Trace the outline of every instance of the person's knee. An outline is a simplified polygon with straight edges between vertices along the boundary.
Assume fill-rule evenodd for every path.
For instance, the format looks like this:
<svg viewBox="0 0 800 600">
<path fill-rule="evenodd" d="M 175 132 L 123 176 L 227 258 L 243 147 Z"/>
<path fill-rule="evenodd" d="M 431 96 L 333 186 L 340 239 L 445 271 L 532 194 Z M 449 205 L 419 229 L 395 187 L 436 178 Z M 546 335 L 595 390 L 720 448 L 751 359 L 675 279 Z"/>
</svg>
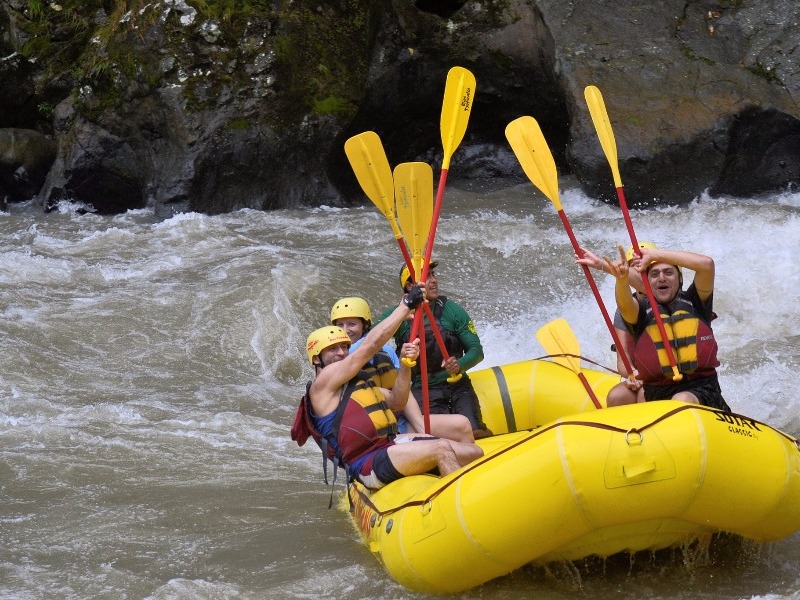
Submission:
<svg viewBox="0 0 800 600">
<path fill-rule="evenodd" d="M 458 458 L 454 448 L 450 441 L 441 437 L 434 442 L 434 457 L 441 470 L 444 465 L 448 465 L 457 464 Z"/>
<path fill-rule="evenodd" d="M 699 404 L 699 399 L 695 395 L 690 392 L 685 391 L 683 392 L 679 392 L 673 395 L 671 399 L 683 401 L 688 403 Z"/>
<path fill-rule="evenodd" d="M 637 394 L 629 389 L 627 387 L 624 382 L 613 387 L 609 392 L 607 396 L 606 403 L 608 407 L 612 407 L 617 406 L 636 403 L 637 401 Z"/>
</svg>

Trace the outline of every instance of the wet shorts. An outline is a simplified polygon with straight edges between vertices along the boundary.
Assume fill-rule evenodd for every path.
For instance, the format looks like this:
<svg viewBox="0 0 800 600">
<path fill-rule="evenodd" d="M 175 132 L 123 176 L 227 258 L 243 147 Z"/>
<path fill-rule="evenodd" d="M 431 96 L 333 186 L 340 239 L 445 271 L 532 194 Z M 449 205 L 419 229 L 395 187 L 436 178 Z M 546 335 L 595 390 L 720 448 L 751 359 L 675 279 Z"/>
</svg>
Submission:
<svg viewBox="0 0 800 600">
<path fill-rule="evenodd" d="M 674 384 L 662 385 L 651 385 L 645 384 L 644 389 L 645 401 L 669 399 L 673 397 L 676 393 L 685 391 L 694 394 L 702 405 L 731 412 L 730 408 L 725 401 L 722 395 L 718 380 L 718 376 L 715 374 L 711 376 L 691 379 L 687 378 Z"/>
<path fill-rule="evenodd" d="M 366 487 L 372 490 L 376 490 L 381 488 L 389 483 L 404 477 L 393 465 L 388 455 L 388 448 L 382 448 L 369 456 L 362 464 L 357 479 Z M 419 437 L 407 437 L 398 439 L 396 443 L 406 443 L 421 440 L 430 440 L 435 438 L 428 436 L 421 436 Z"/>
<path fill-rule="evenodd" d="M 367 459 L 361 466 L 358 476 L 359 481 L 366 487 L 373 490 L 379 489 L 385 485 L 403 477 L 401 473 L 395 469 L 388 455 L 388 448 L 383 448 L 370 455 Z"/>
<path fill-rule="evenodd" d="M 464 376 L 459 381 L 452 384 L 446 383 L 437 386 L 429 387 L 429 400 L 430 414 L 460 414 L 468 418 L 474 431 L 486 429 L 482 416 L 478 398 L 468 377 Z M 412 392 L 420 405 L 422 411 L 423 396 L 421 388 L 413 388 Z"/>
</svg>

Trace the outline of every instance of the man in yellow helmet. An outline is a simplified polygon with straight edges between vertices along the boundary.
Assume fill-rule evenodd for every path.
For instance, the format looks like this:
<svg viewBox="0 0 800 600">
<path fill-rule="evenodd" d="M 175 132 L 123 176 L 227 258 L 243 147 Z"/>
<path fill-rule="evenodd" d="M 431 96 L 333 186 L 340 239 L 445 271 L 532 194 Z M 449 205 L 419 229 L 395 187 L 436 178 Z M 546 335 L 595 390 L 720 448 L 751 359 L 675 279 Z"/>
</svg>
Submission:
<svg viewBox="0 0 800 600">
<path fill-rule="evenodd" d="M 444 341 L 448 356 L 447 361 L 436 340 L 427 317 L 422 318 L 425 329 L 428 374 L 429 405 L 431 414 L 462 414 L 470 420 L 475 440 L 491 436 L 491 432 L 483 421 L 478 397 L 467 374 L 468 370 L 483 360 L 483 348 L 473 321 L 464 308 L 440 293 L 439 283 L 435 270 L 439 262 L 431 260 L 425 285 L 432 313 Z M 412 392 L 419 402 L 423 397 L 420 364 L 412 369 Z M 403 322 L 394 336 L 396 346 L 400 347 L 410 336 L 411 322 Z M 400 284 L 405 292 L 413 285 L 408 268 L 404 266 L 400 272 Z M 448 382 L 448 378 L 461 373 L 461 378 L 453 383 Z"/>
<path fill-rule="evenodd" d="M 354 351 L 360 344 L 372 326 L 371 311 L 367 302 L 361 297 L 346 297 L 337 301 L 332 308 L 330 316 L 331 324 L 340 327 L 346 332 L 352 343 L 350 351 Z M 435 436 L 463 442 L 474 442 L 471 424 L 465 416 L 458 414 L 442 414 L 440 415 L 430 415 L 430 433 Z M 369 369 L 382 383 L 383 387 L 392 388 L 401 363 L 392 344 L 386 344 L 368 363 Z M 402 412 L 398 414 L 398 433 L 425 433 L 423 416 L 417 401 L 412 395 Z"/>
<path fill-rule="evenodd" d="M 619 246 L 619 259 L 613 263 L 606 258 L 609 270 L 616 279 L 615 295 L 620 313 L 629 332 L 635 340 L 634 365 L 643 383 L 645 401 L 671 398 L 731 411 L 721 394 L 716 367 L 720 365 L 717 356 L 717 345 L 710 323 L 717 315 L 713 312 L 714 262 L 710 257 L 692 252 L 647 248 L 641 249 L 641 262 L 635 269 L 643 277 L 647 277 L 661 317 L 681 378 L 676 382 L 652 306 L 647 299 L 639 299 L 630 293 L 629 273 L 631 269 L 623 248 Z M 687 290 L 682 289 L 684 268 L 694 270 L 694 280 Z"/>
<path fill-rule="evenodd" d="M 349 475 L 371 489 L 377 489 L 404 476 L 424 473 L 437 468 L 442 475 L 448 474 L 482 455 L 482 450 L 474 444 L 464 444 L 428 436 L 396 438 L 396 422 L 392 410 L 402 410 L 409 396 L 410 370 L 402 365 L 392 389 L 377 387 L 371 378 L 360 376 L 361 370 L 391 337 L 397 328 L 424 300 L 424 284 L 413 288 L 387 317 L 370 331 L 356 350 L 350 353 L 350 339 L 341 328 L 330 326 L 313 331 L 307 342 L 307 355 L 315 370 L 315 378 L 308 385 L 292 429 L 292 436 L 301 446 L 311 434 L 325 455 L 347 469 Z M 402 346 L 401 355 L 415 360 L 419 350 L 419 339 Z"/>
</svg>

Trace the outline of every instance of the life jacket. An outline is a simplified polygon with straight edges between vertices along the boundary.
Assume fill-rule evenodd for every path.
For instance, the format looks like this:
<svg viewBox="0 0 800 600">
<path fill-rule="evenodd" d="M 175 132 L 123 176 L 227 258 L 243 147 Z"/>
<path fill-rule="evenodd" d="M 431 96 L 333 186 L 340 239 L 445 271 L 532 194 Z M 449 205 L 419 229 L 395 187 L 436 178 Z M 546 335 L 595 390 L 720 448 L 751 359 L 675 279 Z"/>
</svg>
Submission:
<svg viewBox="0 0 800 600">
<path fill-rule="evenodd" d="M 449 356 L 458 359 L 464 355 L 464 348 L 458 335 L 443 326 L 441 320 L 447 300 L 446 296 L 439 296 L 430 306 L 435 321 L 443 340 Z M 432 326 L 426 317 L 423 321 L 425 330 L 425 349 L 427 360 L 427 373 L 434 373 L 442 370 L 441 366 L 444 360 L 444 356 L 435 337 Z M 421 361 L 417 361 L 417 365 L 412 368 L 412 379 L 417 380 L 420 375 L 421 369 L 420 365 Z M 402 335 L 402 343 L 408 343 L 410 336 L 410 328 Z"/>
<path fill-rule="evenodd" d="M 717 357 L 717 345 L 709 320 L 702 317 L 693 303 L 684 292 L 680 292 L 670 306 L 658 305 L 665 330 L 677 364 L 678 371 L 691 379 L 712 375 L 719 364 Z M 644 319 L 645 327 L 641 334 L 636 340 L 634 355 L 635 367 L 638 371 L 640 379 L 648 383 L 663 383 L 665 379 L 671 381 L 673 372 L 652 308 L 648 303 Z M 716 316 L 711 312 L 711 320 Z"/>
<path fill-rule="evenodd" d="M 398 373 L 388 353 L 381 350 L 376 353 L 362 369 L 362 373 L 366 373 L 375 383 L 377 386 L 389 389 L 393 389 Z"/>
<path fill-rule="evenodd" d="M 313 438 L 323 453 L 323 474 L 325 483 L 328 484 L 327 463 L 329 459 L 334 463 L 333 484 L 336 480 L 337 468 L 342 467 L 349 472 L 348 465 L 367 453 L 388 445 L 397 433 L 397 422 L 394 414 L 388 407 L 374 380 L 376 375 L 367 371 L 361 371 L 345 385 L 336 408 L 330 432 L 325 436 L 319 431 L 314 421 L 310 395 L 311 381 L 306 384 L 306 392 L 301 399 L 295 415 L 291 431 L 291 438 L 302 447 L 309 437 Z M 349 474 L 350 481 L 354 474 Z"/>
</svg>

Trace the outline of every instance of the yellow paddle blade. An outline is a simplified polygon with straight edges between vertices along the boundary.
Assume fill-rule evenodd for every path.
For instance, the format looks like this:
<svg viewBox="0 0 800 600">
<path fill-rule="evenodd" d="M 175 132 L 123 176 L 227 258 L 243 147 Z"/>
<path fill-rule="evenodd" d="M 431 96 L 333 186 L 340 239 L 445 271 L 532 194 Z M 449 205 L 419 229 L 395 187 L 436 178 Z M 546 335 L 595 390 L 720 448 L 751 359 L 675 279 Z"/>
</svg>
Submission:
<svg viewBox="0 0 800 600">
<path fill-rule="evenodd" d="M 587 86 L 585 89 L 585 97 L 591 117 L 603 150 L 611 168 L 614 181 L 616 188 L 622 188 L 622 183 L 618 166 L 618 160 L 616 144 L 613 132 L 601 92 L 596 86 Z"/>
<path fill-rule="evenodd" d="M 367 196 L 386 217 L 389 221 L 396 238 L 400 239 L 401 235 L 397 225 L 394 210 L 394 189 L 391 169 L 379 136 L 374 131 L 367 131 L 350 138 L 345 142 L 344 149 L 356 177 L 362 189 Z"/>
<path fill-rule="evenodd" d="M 561 357 L 554 356 L 554 361 L 570 369 L 576 373 L 581 373 L 580 358 L 580 348 L 579 343 L 566 320 L 562 318 L 550 322 L 540 328 L 536 334 L 537 339 L 548 354 L 554 355 L 561 354 L 575 355 Z"/>
<path fill-rule="evenodd" d="M 396 210 L 402 232 L 410 251 L 414 270 L 414 279 L 418 280 L 422 272 L 424 250 L 431 225 L 433 210 L 433 171 L 429 164 L 422 162 L 410 162 L 397 165 L 394 171 L 394 179 Z"/>
<path fill-rule="evenodd" d="M 463 139 L 467 127 L 475 92 L 476 83 L 474 75 L 468 70 L 462 67 L 454 67 L 449 70 L 447 77 L 440 122 L 441 133 L 444 155 L 441 170 L 448 170 L 452 155 Z"/>
<path fill-rule="evenodd" d="M 534 185 L 546 196 L 551 200 L 558 212 L 562 209 L 559 194 L 557 169 L 552 155 L 538 123 L 533 117 L 523 116 L 509 123 L 504 131 L 510 145 L 525 173 Z"/>
</svg>

